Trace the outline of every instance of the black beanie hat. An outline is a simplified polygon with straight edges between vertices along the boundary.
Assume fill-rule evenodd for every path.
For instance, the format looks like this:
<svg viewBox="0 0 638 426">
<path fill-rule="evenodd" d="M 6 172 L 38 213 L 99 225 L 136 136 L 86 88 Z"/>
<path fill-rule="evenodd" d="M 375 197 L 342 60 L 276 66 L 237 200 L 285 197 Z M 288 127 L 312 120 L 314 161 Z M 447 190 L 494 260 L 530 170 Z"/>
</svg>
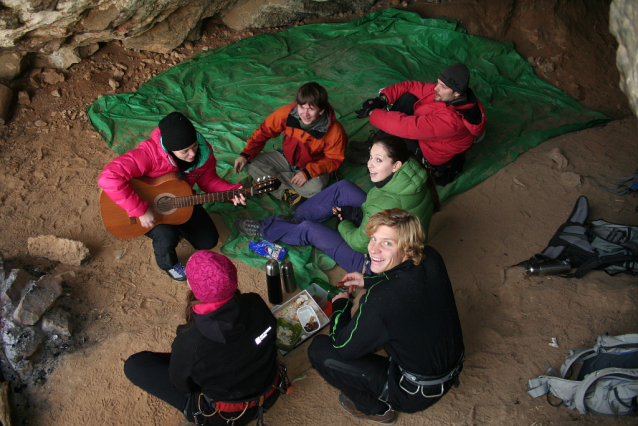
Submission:
<svg viewBox="0 0 638 426">
<path fill-rule="evenodd" d="M 188 118 L 179 112 L 172 112 L 162 119 L 160 120 L 159 125 L 160 133 L 161 131 L 162 144 L 167 151 L 179 151 L 185 149 L 194 144 L 197 140 L 197 133 L 193 125 Z"/>
<path fill-rule="evenodd" d="M 461 63 L 456 63 L 445 68 L 440 74 L 438 78 L 446 85 L 450 88 L 462 95 L 464 95 L 468 87 L 470 74 L 467 66 Z"/>
</svg>

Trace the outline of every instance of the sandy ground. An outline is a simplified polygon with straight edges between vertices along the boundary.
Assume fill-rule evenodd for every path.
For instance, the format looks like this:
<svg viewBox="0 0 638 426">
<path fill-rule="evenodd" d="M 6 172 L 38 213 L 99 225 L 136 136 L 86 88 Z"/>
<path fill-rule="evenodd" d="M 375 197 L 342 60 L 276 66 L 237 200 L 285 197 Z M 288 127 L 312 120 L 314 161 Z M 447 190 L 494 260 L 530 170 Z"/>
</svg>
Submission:
<svg viewBox="0 0 638 426">
<path fill-rule="evenodd" d="M 118 42 L 106 45 L 95 55 L 65 72 L 61 83 L 38 71 L 11 85 L 30 94 L 30 104 L 17 104 L 0 138 L 0 252 L 7 267 L 50 268 L 54 264 L 27 256 L 27 237 L 51 234 L 85 242 L 93 259 L 76 270 L 76 277 L 65 283 L 64 307 L 73 311 L 75 333 L 71 347 L 57 358 L 41 384 L 18 389 L 24 397 L 14 413 L 15 424 L 70 426 L 84 424 L 177 426 L 184 418 L 170 406 L 138 390 L 125 379 L 122 369 L 125 358 L 140 350 L 169 351 L 176 326 L 181 323 L 186 284 L 174 282 L 155 267 L 149 238 L 119 240 L 106 232 L 100 220 L 96 180 L 100 171 L 115 155 L 90 127 L 83 113 L 83 106 L 114 89 L 108 84 L 116 69 L 126 69 L 115 92 L 133 92 L 140 83 L 195 53 L 258 33 L 235 33 L 211 23 L 203 40 L 183 47 L 170 56 L 123 50 Z M 586 194 L 591 206 L 590 219 L 603 218 L 612 222 L 637 224 L 638 199 L 630 196 L 616 197 L 596 187 L 586 176 L 631 174 L 638 158 L 638 120 L 630 116 L 593 129 L 563 135 L 532 149 L 480 185 L 447 201 L 430 226 L 431 244 L 443 255 L 454 287 L 463 329 L 467 356 L 460 386 L 429 410 L 419 414 L 399 414 L 397 425 L 492 425 L 635 424 L 631 419 L 611 419 L 550 407 L 544 399 L 532 400 L 525 392 L 527 381 L 545 372 L 545 361 L 558 369 L 569 349 L 590 344 L 602 333 L 622 334 L 638 332 L 637 278 L 624 275 L 613 277 L 595 271 L 580 279 L 526 276 L 521 268 L 510 267 L 544 248 L 556 229 L 565 221 L 578 197 Z M 284 396 L 265 418 L 270 425 L 366 425 L 348 415 L 338 406 L 337 391 L 326 384 L 308 365 L 304 346 L 286 357 L 297 385 L 295 394 Z M 594 49 L 574 51 L 571 58 L 584 72 L 554 76 L 557 86 L 567 87 L 576 75 L 582 103 L 616 118 L 629 116 L 626 100 L 609 74 L 589 72 L 586 66 L 613 69 L 613 56 L 599 42 Z M 237 262 L 241 290 L 256 292 L 266 298 L 265 273 Z M 561 184 L 561 172 L 580 173 L 583 182 L 574 188 Z M 558 147 L 570 163 L 562 170 L 545 154 Z M 184 262 L 194 250 L 186 242 L 177 248 Z M 219 216 L 213 215 L 224 239 L 228 233 Z M 334 284 L 344 272 L 337 268 L 329 273 Z M 526 58 L 526 40 L 513 38 Z M 116 251 L 127 249 L 122 259 L 116 259 Z M 556 338 L 560 348 L 549 347 L 552 338 Z M 550 44 L 542 54 L 552 55 Z M 610 37 L 603 31 L 596 40 Z"/>
</svg>

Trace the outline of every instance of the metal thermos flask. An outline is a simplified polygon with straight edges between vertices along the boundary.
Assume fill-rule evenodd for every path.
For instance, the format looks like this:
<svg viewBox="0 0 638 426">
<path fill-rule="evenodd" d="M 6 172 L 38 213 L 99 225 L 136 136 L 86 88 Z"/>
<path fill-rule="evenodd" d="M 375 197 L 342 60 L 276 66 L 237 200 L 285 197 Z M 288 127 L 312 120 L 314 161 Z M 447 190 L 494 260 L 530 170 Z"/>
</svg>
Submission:
<svg viewBox="0 0 638 426">
<path fill-rule="evenodd" d="M 283 298 L 281 281 L 281 277 L 278 262 L 273 259 L 269 259 L 266 265 L 266 275 L 268 298 L 269 302 L 273 305 L 278 305 L 283 302 Z"/>
<path fill-rule="evenodd" d="M 534 264 L 530 264 L 526 266 L 526 273 L 529 275 L 535 275 L 539 276 L 554 275 L 560 274 L 567 273 L 571 271 L 571 264 L 569 260 L 565 260 L 561 261 L 548 261 L 540 263 Z"/>
<path fill-rule="evenodd" d="M 285 293 L 291 293 L 295 291 L 296 287 L 296 282 L 292 263 L 288 260 L 281 261 L 281 272 L 283 279 Z"/>
</svg>

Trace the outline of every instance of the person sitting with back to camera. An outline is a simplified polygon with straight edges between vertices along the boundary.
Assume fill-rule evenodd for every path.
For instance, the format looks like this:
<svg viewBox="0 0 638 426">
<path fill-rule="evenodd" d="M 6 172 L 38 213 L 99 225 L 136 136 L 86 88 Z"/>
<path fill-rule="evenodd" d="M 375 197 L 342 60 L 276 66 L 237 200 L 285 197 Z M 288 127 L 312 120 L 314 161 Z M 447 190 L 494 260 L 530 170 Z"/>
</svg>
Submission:
<svg viewBox="0 0 638 426">
<path fill-rule="evenodd" d="M 147 177 L 154 178 L 176 171 L 179 178 L 187 182 L 192 188 L 196 183 L 202 191 L 210 193 L 242 188 L 241 184 L 232 184 L 219 177 L 216 171 L 216 160 L 211 146 L 195 128 L 189 119 L 180 112 L 172 112 L 160 120 L 158 127 L 152 131 L 151 138 L 144 141 L 137 147 L 111 161 L 104 169 L 98 179 L 98 184 L 111 199 L 131 217 L 137 217 L 141 226 L 150 230 L 144 234 L 153 240 L 153 248 L 157 265 L 176 281 L 185 281 L 186 277 L 183 266 L 178 260 L 176 248 L 181 238 L 185 238 L 196 250 L 209 250 L 216 246 L 219 238 L 219 234 L 211 217 L 201 205 L 194 205 L 191 217 L 182 225 L 162 224 L 156 225 L 156 218 L 151 206 L 137 195 L 128 181 L 134 178 Z M 245 195 L 241 194 L 231 200 L 234 205 L 246 204 Z"/>
<path fill-rule="evenodd" d="M 368 238 L 365 232 L 365 225 L 372 214 L 385 209 L 397 207 L 410 211 L 417 215 L 427 233 L 433 212 L 440 210 L 438 196 L 433 180 L 426 169 L 412 157 L 404 141 L 400 138 L 389 135 L 384 135 L 375 139 L 369 154 L 368 169 L 370 179 L 374 185 L 367 194 L 353 182 L 346 180 L 338 181 L 299 206 L 288 219 L 273 215 L 265 220 L 239 219 L 235 222 L 235 227 L 241 232 L 248 235 L 259 236 L 271 242 L 279 241 L 291 245 L 311 245 L 321 250 L 348 272 L 369 270 L 370 263 L 367 256 Z M 339 219 L 338 231 L 322 223 L 337 215 Z"/>
<path fill-rule="evenodd" d="M 328 95 L 325 89 L 316 82 L 310 82 L 303 85 L 298 89 L 295 102 L 280 108 L 268 116 L 247 142 L 245 147 L 234 163 L 234 169 L 238 173 L 245 168 L 255 181 L 264 176 L 277 177 L 282 182 L 281 187 L 270 194 L 284 200 L 292 207 L 318 193 L 328 185 L 331 173 L 337 172 L 345 158 L 345 149 L 348 138 L 344 128 L 336 118 L 334 111 L 328 102 Z M 283 149 L 267 152 L 262 152 L 268 140 L 278 137 L 283 132 Z"/>
<path fill-rule="evenodd" d="M 436 84 L 416 81 L 407 81 L 390 86 L 381 90 L 377 98 L 367 100 L 357 112 L 359 118 L 369 117 L 370 123 L 382 133 L 394 135 L 405 139 L 409 148 L 432 172 L 438 184 L 444 185 L 452 181 L 462 170 L 465 159 L 465 153 L 473 144 L 484 136 L 486 121 L 483 105 L 469 86 L 470 72 L 466 65 L 457 63 L 447 67 L 441 71 Z M 367 143 L 352 143 L 353 153 L 349 159 L 356 163 L 365 157 L 365 150 L 370 148 Z M 392 105 L 389 111 L 385 109 L 388 105 Z"/>
<path fill-rule="evenodd" d="M 246 425 L 275 404 L 281 391 L 285 392 L 289 383 L 277 360 L 276 337 L 276 320 L 261 296 L 255 293 L 240 293 L 238 289 L 237 268 L 227 257 L 210 251 L 198 251 L 189 258 L 186 267 L 189 289 L 185 314 L 187 323 L 177 327 L 177 334 L 172 344 L 171 353 L 140 352 L 129 357 L 124 364 L 125 375 L 135 385 L 180 410 L 187 420 L 199 425 L 216 426 L 231 424 L 238 426 Z"/>
<path fill-rule="evenodd" d="M 313 366 L 326 381 L 341 391 L 339 395 L 340 405 L 354 417 L 371 420 L 384 424 L 393 424 L 396 417 L 395 410 L 412 413 L 424 410 L 440 400 L 458 380 L 464 357 L 464 346 L 461 326 L 452 288 L 443 259 L 435 249 L 424 244 L 424 235 L 419 220 L 415 215 L 400 209 L 389 209 L 374 214 L 367 223 L 366 231 L 370 238 L 368 248 L 372 260 L 371 273 L 365 276 L 357 272 L 345 274 L 343 281 L 348 290 L 334 297 L 329 335 L 316 335 L 308 350 L 309 358 Z M 352 303 L 349 295 L 356 286 L 367 290 L 361 298 L 356 312 L 351 316 Z M 373 352 L 383 345 L 390 358 Z"/>
</svg>

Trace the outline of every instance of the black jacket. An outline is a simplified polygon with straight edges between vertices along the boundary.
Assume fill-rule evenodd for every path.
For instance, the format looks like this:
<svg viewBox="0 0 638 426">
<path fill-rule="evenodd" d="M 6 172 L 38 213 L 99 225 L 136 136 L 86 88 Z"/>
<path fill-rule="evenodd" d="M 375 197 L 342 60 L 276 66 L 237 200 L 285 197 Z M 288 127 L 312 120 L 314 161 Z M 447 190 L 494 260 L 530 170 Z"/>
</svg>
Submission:
<svg viewBox="0 0 638 426">
<path fill-rule="evenodd" d="M 390 270 L 378 275 L 365 277 L 365 287 L 368 291 L 361 299 L 359 308 L 351 319 L 351 302 L 346 299 L 339 299 L 334 303 L 331 321 L 331 336 L 334 347 L 342 358 L 353 359 L 361 357 L 384 345 L 391 358 L 389 376 L 390 403 L 404 412 L 421 411 L 423 404 L 432 404 L 426 398 L 410 396 L 398 386 L 401 375 L 398 365 L 410 372 L 427 376 L 437 376 L 445 374 L 455 367 L 464 350 L 461 328 L 452 287 L 442 258 L 432 247 L 424 246 L 425 256 L 418 266 L 408 260 Z"/>
<path fill-rule="evenodd" d="M 203 315 L 194 314 L 194 322 L 177 327 L 177 335 L 172 345 L 172 352 L 169 369 L 171 384 L 184 393 L 203 392 L 214 400 L 221 401 L 239 401 L 259 395 L 266 391 L 274 382 L 277 370 L 276 351 L 276 321 L 268 307 L 258 294 L 253 293 L 241 294 L 237 293 L 230 301 L 211 313 Z"/>
</svg>

